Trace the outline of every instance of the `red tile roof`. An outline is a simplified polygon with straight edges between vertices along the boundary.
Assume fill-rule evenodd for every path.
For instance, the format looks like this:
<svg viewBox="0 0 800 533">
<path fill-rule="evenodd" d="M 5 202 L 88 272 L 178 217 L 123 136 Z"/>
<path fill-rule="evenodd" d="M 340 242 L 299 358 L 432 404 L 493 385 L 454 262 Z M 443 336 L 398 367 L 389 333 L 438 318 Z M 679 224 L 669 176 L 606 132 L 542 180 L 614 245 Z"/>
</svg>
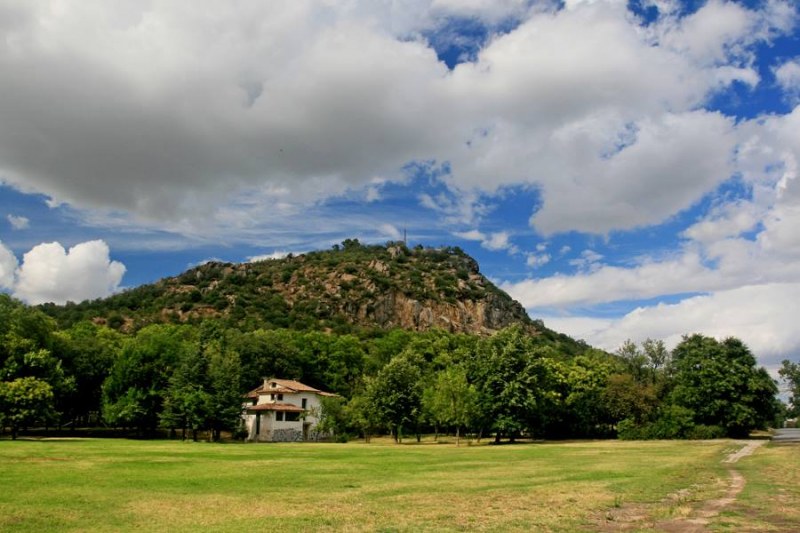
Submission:
<svg viewBox="0 0 800 533">
<path fill-rule="evenodd" d="M 304 384 L 299 381 L 271 378 L 264 381 L 262 385 L 245 394 L 245 398 L 257 398 L 261 395 L 266 394 L 296 394 L 304 392 L 308 392 L 317 394 L 321 396 L 338 396 L 335 394 L 323 391 Z M 271 387 L 271 383 L 275 383 L 276 387 Z"/>
</svg>

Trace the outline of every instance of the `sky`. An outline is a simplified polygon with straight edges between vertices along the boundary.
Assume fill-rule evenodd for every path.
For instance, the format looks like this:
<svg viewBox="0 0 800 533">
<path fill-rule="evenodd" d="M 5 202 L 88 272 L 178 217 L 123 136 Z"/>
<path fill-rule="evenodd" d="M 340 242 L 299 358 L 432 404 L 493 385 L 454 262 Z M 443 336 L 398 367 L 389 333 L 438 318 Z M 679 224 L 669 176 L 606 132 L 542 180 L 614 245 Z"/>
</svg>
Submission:
<svg viewBox="0 0 800 533">
<path fill-rule="evenodd" d="M 407 237 L 409 245 L 459 246 L 479 260 L 483 272 L 550 327 L 612 352 L 626 340 L 663 339 L 671 347 L 688 333 L 741 337 L 768 369 L 800 356 L 800 59 L 800 6 L 795 0 L 273 0 L 190 1 L 0 0 L 0 289 L 30 304 L 97 298 L 172 275 L 208 260 L 239 262 L 327 248 L 349 237 L 376 244 Z"/>
</svg>

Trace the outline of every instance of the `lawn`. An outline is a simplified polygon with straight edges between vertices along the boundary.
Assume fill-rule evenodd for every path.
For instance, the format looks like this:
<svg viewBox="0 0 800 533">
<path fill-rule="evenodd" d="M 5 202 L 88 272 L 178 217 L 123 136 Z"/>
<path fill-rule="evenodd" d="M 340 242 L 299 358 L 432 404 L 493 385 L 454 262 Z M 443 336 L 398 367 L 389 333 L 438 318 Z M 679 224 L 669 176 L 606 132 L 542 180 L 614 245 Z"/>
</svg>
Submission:
<svg viewBox="0 0 800 533">
<path fill-rule="evenodd" d="M 684 488 L 687 499 L 713 497 L 723 490 L 727 472 L 719 461 L 736 446 L 730 441 L 580 442 L 457 447 L 447 444 L 396 445 L 385 442 L 337 444 L 220 444 L 110 439 L 0 441 L 0 531 L 153 531 L 203 529 L 230 531 L 270 528 L 282 531 L 335 530 L 362 531 L 477 530 L 576 531 L 597 529 L 610 509 L 629 503 L 656 503 Z"/>
</svg>

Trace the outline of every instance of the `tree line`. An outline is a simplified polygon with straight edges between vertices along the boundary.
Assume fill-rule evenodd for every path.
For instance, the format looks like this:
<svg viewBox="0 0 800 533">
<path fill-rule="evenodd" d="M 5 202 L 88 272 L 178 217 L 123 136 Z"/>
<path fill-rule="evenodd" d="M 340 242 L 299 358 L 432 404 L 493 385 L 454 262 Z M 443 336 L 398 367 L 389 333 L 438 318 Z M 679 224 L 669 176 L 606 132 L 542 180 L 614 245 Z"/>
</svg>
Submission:
<svg viewBox="0 0 800 533">
<path fill-rule="evenodd" d="M 785 409 L 776 398 L 777 386 L 743 342 L 732 337 L 721 341 L 701 335 L 689 335 L 670 352 L 661 341 L 627 342 L 614 354 L 587 347 L 577 355 L 546 335 L 531 335 L 514 326 L 486 338 L 435 331 L 420 333 L 397 330 L 359 335 L 280 329 L 243 331 L 209 319 L 197 325 L 153 324 L 128 335 L 85 320 L 62 330 L 43 312 L 0 294 L 0 425 L 15 437 L 22 428 L 41 426 L 67 428 L 101 426 L 121 428 L 146 436 L 163 431 L 185 438 L 220 438 L 225 431 L 236 435 L 240 428 L 243 395 L 270 376 L 296 379 L 339 396 L 324 401 L 321 428 L 341 438 L 390 434 L 397 440 L 430 432 L 511 441 L 522 438 L 702 438 L 746 435 L 751 429 L 772 425 Z M 797 406 L 797 363 L 785 362 L 785 379 L 794 386 L 793 409 Z"/>
</svg>

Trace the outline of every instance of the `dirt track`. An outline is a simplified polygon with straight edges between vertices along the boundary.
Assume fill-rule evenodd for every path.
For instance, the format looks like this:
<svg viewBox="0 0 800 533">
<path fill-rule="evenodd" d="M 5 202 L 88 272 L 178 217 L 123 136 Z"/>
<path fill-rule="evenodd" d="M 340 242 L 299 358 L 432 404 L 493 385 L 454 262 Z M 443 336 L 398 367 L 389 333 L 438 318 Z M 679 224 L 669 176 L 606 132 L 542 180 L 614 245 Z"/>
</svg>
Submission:
<svg viewBox="0 0 800 533">
<path fill-rule="evenodd" d="M 746 482 L 744 477 L 732 466 L 742 458 L 750 455 L 768 440 L 752 440 L 750 441 L 737 441 L 733 443 L 742 447 L 726 456 L 721 462 L 728 466 L 729 478 L 724 495 L 720 498 L 701 502 L 700 507 L 688 509 L 685 515 L 666 520 L 652 521 L 646 519 L 648 509 L 648 505 L 624 505 L 608 512 L 605 518 L 605 523 L 599 524 L 598 531 L 629 531 L 646 529 L 656 531 L 682 533 L 700 533 L 706 531 L 709 520 L 716 516 L 726 507 L 735 502 L 737 496 L 743 489 Z M 684 500 L 690 490 L 684 489 L 667 497 L 664 503 L 678 503 Z"/>
</svg>

